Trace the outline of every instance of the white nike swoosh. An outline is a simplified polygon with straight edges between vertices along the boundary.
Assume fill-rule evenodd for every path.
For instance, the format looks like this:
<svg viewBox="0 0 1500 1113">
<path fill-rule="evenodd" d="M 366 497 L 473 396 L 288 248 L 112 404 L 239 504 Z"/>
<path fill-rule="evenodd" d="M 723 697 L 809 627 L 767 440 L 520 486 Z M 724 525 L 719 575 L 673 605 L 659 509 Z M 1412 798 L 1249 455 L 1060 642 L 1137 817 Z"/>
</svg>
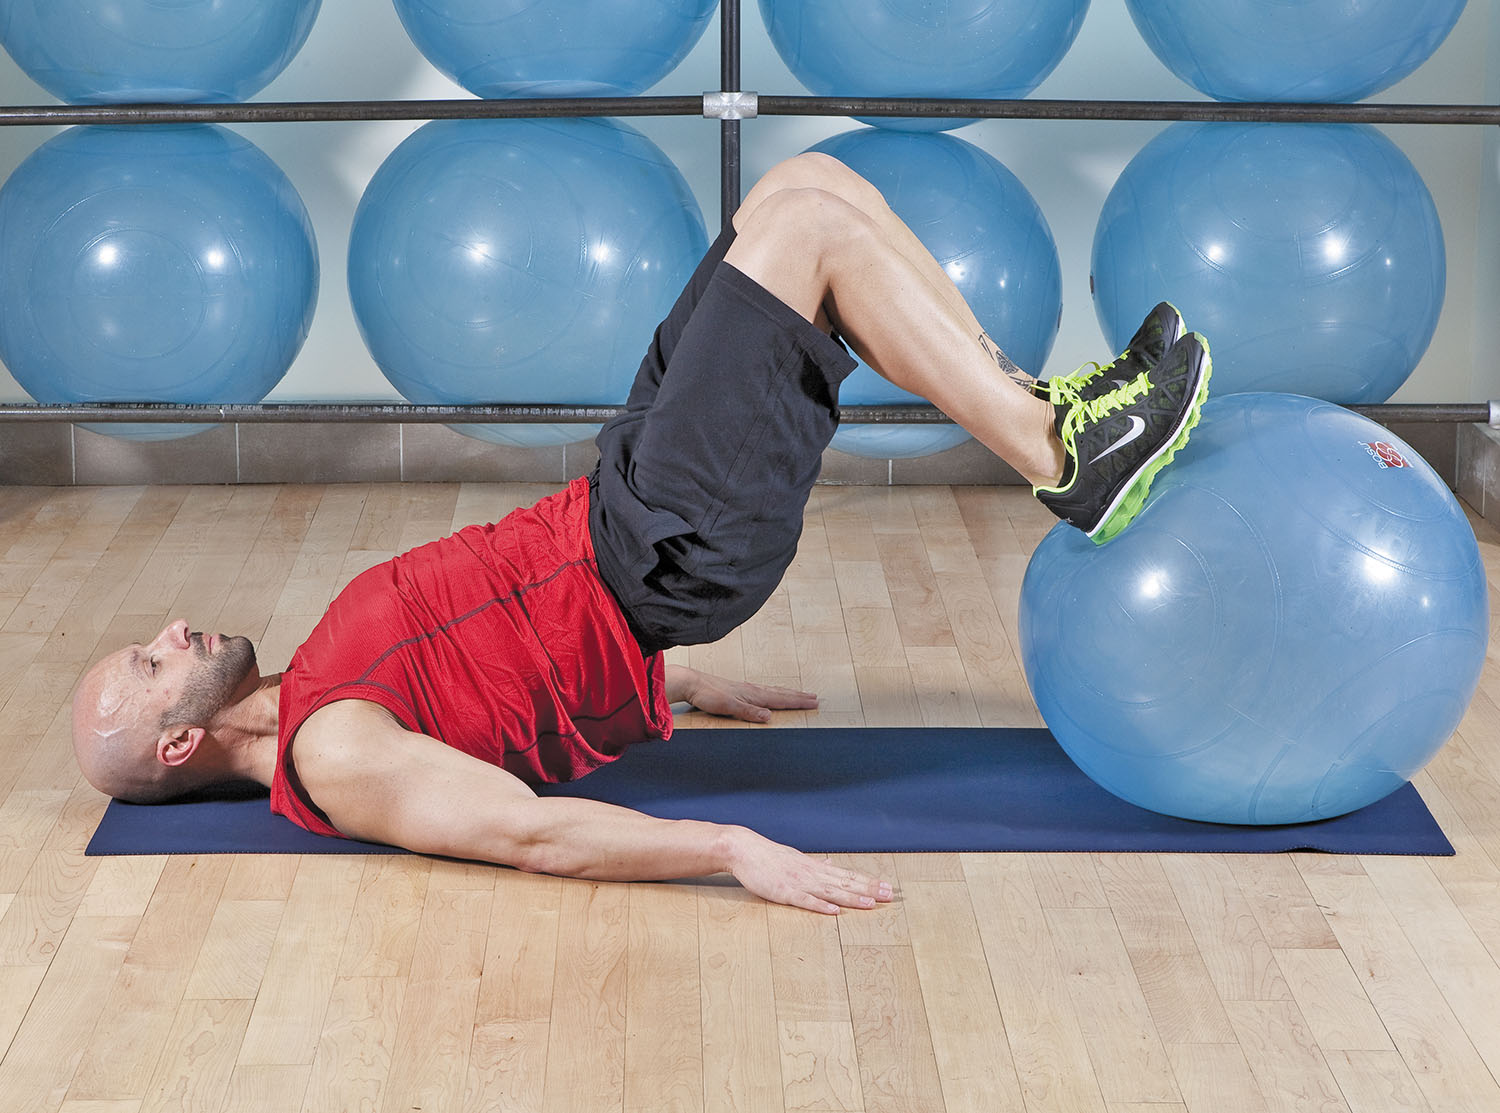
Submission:
<svg viewBox="0 0 1500 1113">
<path fill-rule="evenodd" d="M 1146 426 L 1145 420 L 1138 415 L 1127 415 L 1131 426 L 1129 430 L 1109 445 L 1089 462 L 1091 466 L 1129 444 L 1144 433 Z"/>
</svg>

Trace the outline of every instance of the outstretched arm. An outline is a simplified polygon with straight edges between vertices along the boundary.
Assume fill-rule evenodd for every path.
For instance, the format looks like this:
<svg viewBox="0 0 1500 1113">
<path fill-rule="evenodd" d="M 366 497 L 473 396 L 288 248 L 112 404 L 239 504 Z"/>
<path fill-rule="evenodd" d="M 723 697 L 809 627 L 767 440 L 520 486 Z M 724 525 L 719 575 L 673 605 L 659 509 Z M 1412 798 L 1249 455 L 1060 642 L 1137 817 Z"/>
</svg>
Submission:
<svg viewBox="0 0 1500 1113">
<path fill-rule="evenodd" d="M 293 755 L 304 787 L 338 830 L 352 837 L 401 846 L 417 852 L 506 864 L 528 871 L 600 880 L 647 881 L 731 873 L 750 891 L 766 899 L 827 914 L 847 908 L 869 908 L 892 899 L 890 886 L 862 873 L 815 859 L 741 827 L 682 820 L 663 820 L 602 802 L 564 797 L 539 798 L 515 776 L 426 736 L 405 731 L 380 709 L 354 700 L 325 707 L 298 732 Z"/>
</svg>

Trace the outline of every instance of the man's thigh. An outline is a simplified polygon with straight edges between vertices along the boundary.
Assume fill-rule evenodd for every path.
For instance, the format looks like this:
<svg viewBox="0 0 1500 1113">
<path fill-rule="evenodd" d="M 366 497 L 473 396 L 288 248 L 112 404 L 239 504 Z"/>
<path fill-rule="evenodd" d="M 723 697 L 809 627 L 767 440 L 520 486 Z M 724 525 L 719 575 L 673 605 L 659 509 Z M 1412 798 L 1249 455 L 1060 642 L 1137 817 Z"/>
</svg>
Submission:
<svg viewBox="0 0 1500 1113">
<path fill-rule="evenodd" d="M 677 644 L 713 640 L 753 614 L 779 582 L 797 547 L 806 499 L 837 423 L 838 385 L 857 364 L 843 346 L 728 264 L 719 264 L 678 340 L 650 408 L 607 426 L 598 439 L 601 461 L 590 512 L 600 567 L 644 643 Z"/>
</svg>

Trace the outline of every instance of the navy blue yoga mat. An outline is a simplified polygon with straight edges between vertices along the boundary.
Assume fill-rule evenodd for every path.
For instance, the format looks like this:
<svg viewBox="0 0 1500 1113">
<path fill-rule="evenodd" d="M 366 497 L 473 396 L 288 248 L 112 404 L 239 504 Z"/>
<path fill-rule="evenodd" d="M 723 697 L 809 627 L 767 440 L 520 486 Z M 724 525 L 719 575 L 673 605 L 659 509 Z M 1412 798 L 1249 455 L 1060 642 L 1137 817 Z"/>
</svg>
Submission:
<svg viewBox="0 0 1500 1113">
<path fill-rule="evenodd" d="M 769 728 L 679 729 L 669 741 L 639 745 L 618 761 L 570 785 L 547 786 L 543 793 L 600 799 L 666 818 L 691 818 L 750 826 L 771 838 L 813 852 L 984 851 L 1275 852 L 1304 849 L 1338 853 L 1450 855 L 1455 852 L 1412 785 L 1356 813 L 1316 823 L 1273 827 L 1239 827 L 1177 820 L 1140 809 L 1110 795 L 1087 780 L 1045 730 L 980 728 Z M 390 853 L 390 848 L 312 835 L 270 812 L 264 795 L 245 799 L 139 806 L 111 802 L 88 849 L 89 855 L 205 852 Z"/>
</svg>

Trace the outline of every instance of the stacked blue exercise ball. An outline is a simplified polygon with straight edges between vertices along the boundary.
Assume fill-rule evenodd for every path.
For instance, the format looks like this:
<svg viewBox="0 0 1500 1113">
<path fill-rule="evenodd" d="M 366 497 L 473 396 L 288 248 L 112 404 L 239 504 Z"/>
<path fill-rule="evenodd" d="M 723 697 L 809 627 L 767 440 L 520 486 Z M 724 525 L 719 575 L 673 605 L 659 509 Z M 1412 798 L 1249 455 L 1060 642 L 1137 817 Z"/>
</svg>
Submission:
<svg viewBox="0 0 1500 1113">
<path fill-rule="evenodd" d="M 34 400 L 50 404 L 85 402 L 251 403 L 260 401 L 284 375 L 308 334 L 316 302 L 319 272 L 313 230 L 297 190 L 269 157 L 240 135 L 218 126 L 75 127 L 47 141 L 17 168 L 0 191 L 0 359 Z M 199 431 L 205 426 L 100 424 L 98 430 L 135 439 L 164 439 Z"/>
<path fill-rule="evenodd" d="M 1366 98 L 1394 84 L 1424 63 L 1444 40 L 1464 10 L 1464 0 L 1224 0 L 1126 0 L 1130 15 L 1152 51 L 1174 74 L 1208 96 L 1227 101 L 1298 101 L 1345 102 Z"/>
<path fill-rule="evenodd" d="M 1490 618 L 1485 570 L 1466 515 L 1443 482 L 1412 450 L 1381 427 L 1348 410 L 1306 397 L 1265 393 L 1211 397 L 1191 441 L 1157 480 L 1139 516 L 1123 534 L 1100 547 L 1067 525 L 1057 525 L 1034 551 L 1023 582 L 1019 616 L 1023 665 L 1042 716 L 1064 750 L 1102 787 L 1141 807 L 1187 819 L 1236 824 L 1282 824 L 1318 820 L 1356 810 L 1396 790 L 1426 764 L 1451 736 L 1473 695 L 1486 654 Z"/>
<path fill-rule="evenodd" d="M 617 96 L 638 94 L 658 82 L 681 62 L 704 32 L 718 0 L 481 0 L 395 0 L 395 8 L 411 40 L 431 63 L 458 84 L 483 98 Z"/>
<path fill-rule="evenodd" d="M 0 5 L 0 42 L 24 71 L 56 97 L 75 103 L 239 101 L 256 93 L 283 71 L 304 43 L 315 20 L 322 0 L 5 0 Z"/>
<path fill-rule="evenodd" d="M 1353 405 L 1385 402 L 1414 370 L 1434 335 L 1444 298 L 1446 270 L 1443 231 L 1429 191 L 1408 158 L 1378 129 L 1357 124 L 1178 124 L 1168 127 L 1144 147 L 1123 171 L 1103 205 L 1093 243 L 1092 272 L 1096 313 L 1110 344 L 1118 351 L 1153 304 L 1168 298 L 1213 345 L 1216 392 L 1287 391 Z"/>
<path fill-rule="evenodd" d="M 1057 337 L 1061 313 L 1061 267 L 1053 238 L 1042 211 L 1021 182 L 999 161 L 972 144 L 952 136 L 861 128 L 826 139 L 810 149 L 838 159 L 870 181 L 949 275 L 988 334 L 1021 369 L 1039 373 Z M 879 459 L 923 457 L 963 443 L 969 435 L 956 425 L 846 425 L 836 433 L 832 447 L 850 454 Z M 840 388 L 840 403 L 917 405 L 925 401 L 893 384 L 862 363 Z"/>
<path fill-rule="evenodd" d="M 883 0 L 878 4 L 855 0 L 759 0 L 762 16 L 774 47 L 793 75 L 812 93 L 820 96 L 984 99 L 1026 97 L 1052 72 L 1074 42 L 1088 9 L 1088 0 L 987 0 L 981 3 L 935 4 L 928 0 Z M 966 117 L 870 117 L 863 122 L 889 128 L 920 131 L 946 130 L 972 122 Z"/>
<path fill-rule="evenodd" d="M 650 338 L 708 247 L 701 211 L 679 171 L 653 142 L 622 122 L 595 119 L 437 121 L 424 126 L 397 147 L 373 176 L 355 212 L 348 257 L 349 292 L 361 334 L 380 369 L 408 401 L 425 404 L 497 402 L 623 404 Z M 587 425 L 464 425 L 460 431 L 501 443 L 527 445 L 566 443 L 593 435 Z"/>
</svg>

